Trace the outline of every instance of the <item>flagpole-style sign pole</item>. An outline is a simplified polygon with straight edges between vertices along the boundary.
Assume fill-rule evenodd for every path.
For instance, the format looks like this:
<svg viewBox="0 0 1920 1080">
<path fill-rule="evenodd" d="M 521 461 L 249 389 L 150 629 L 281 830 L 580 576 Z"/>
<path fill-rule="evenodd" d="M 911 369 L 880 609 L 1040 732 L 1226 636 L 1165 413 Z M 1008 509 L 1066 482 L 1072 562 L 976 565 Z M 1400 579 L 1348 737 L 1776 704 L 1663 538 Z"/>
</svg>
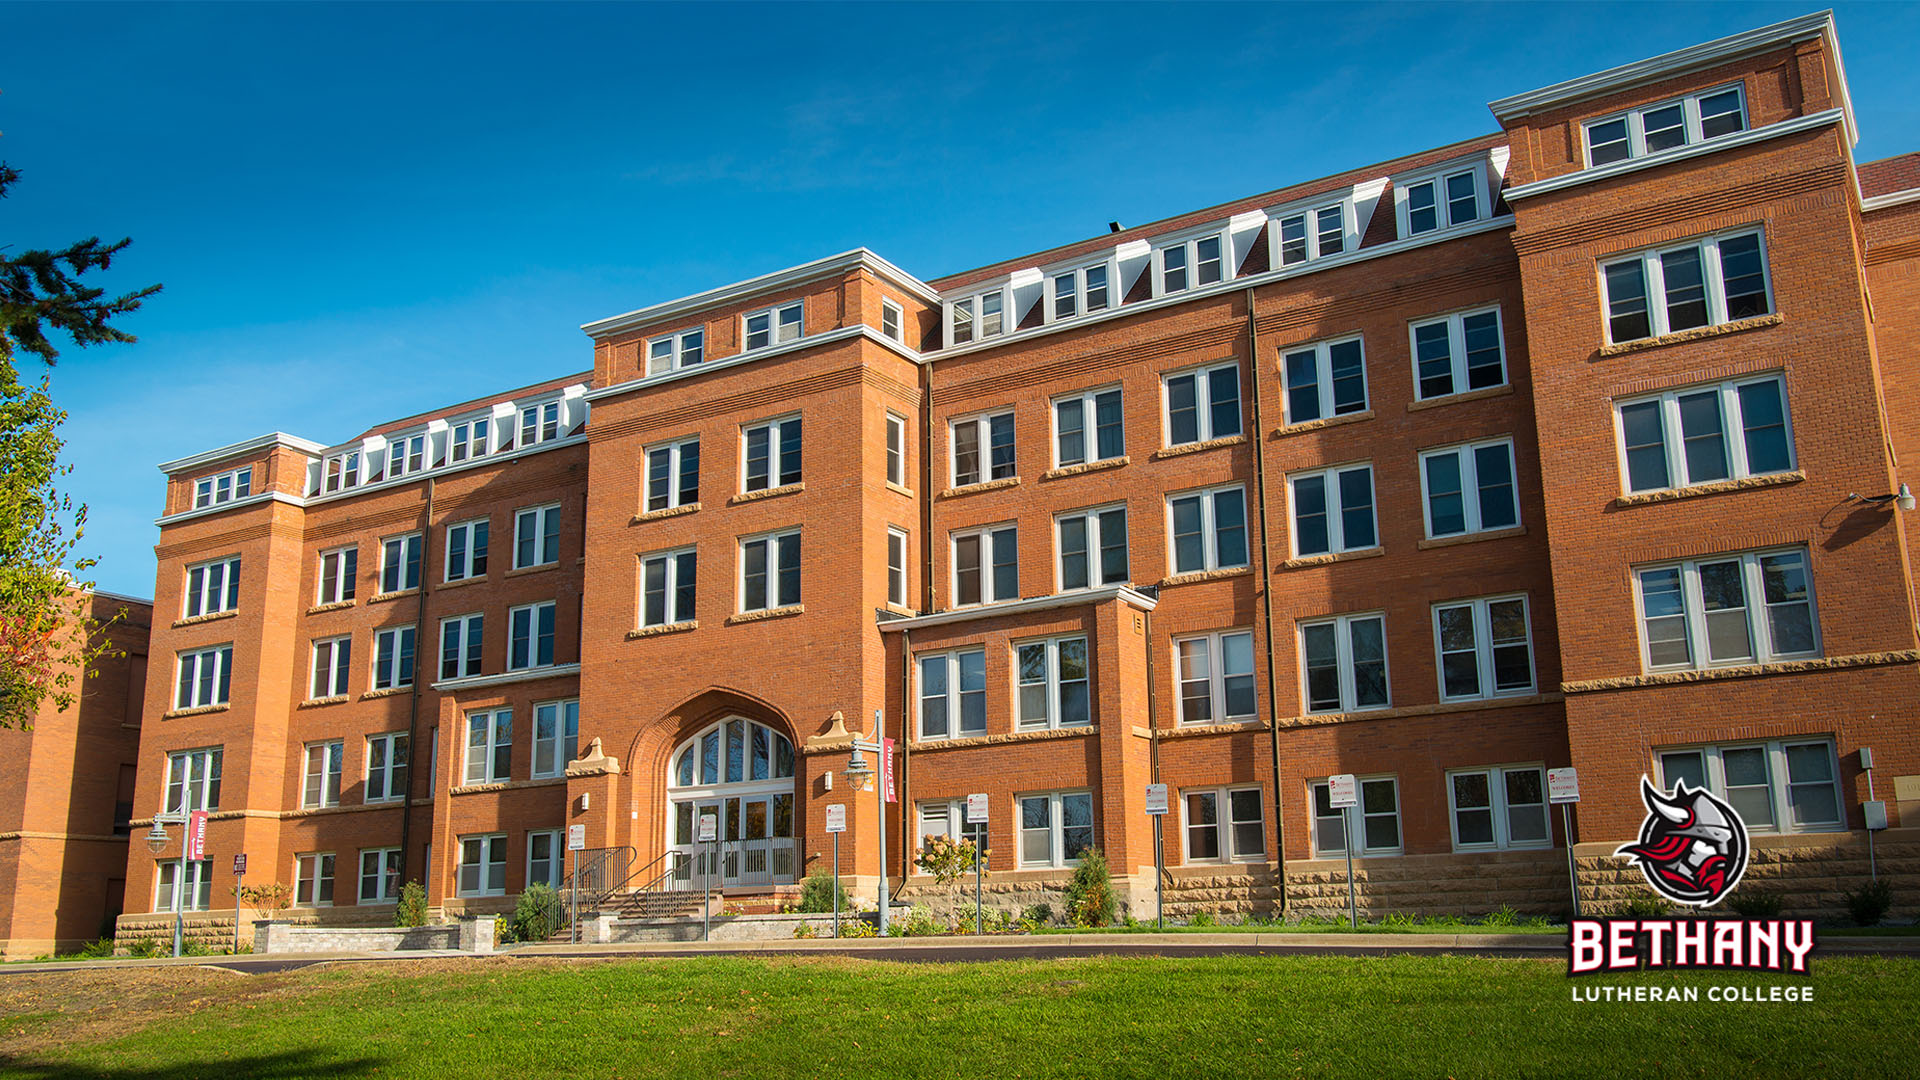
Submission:
<svg viewBox="0 0 1920 1080">
<path fill-rule="evenodd" d="M 1358 806 L 1358 786 L 1355 774 L 1341 774 L 1329 777 L 1328 783 L 1331 808 L 1341 810 L 1349 901 L 1350 925 L 1357 930 L 1357 905 L 1353 867 L 1353 852 L 1354 830 L 1352 826 L 1352 809 Z"/>
<path fill-rule="evenodd" d="M 1580 901 L 1573 833 L 1571 826 L 1570 807 L 1580 801 L 1580 796 L 1576 769 L 1572 767 L 1547 770 L 1549 802 L 1561 806 L 1563 832 L 1567 853 L 1574 917 L 1580 916 Z"/>
</svg>

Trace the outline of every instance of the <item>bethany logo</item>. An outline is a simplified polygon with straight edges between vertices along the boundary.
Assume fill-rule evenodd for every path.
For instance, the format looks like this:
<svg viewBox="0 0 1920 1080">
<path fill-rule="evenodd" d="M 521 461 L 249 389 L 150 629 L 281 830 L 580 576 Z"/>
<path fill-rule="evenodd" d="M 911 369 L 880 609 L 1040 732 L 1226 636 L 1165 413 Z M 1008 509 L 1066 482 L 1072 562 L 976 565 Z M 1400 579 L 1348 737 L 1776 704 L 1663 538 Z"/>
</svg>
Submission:
<svg viewBox="0 0 1920 1080">
<path fill-rule="evenodd" d="M 1677 780 L 1671 794 L 1663 793 L 1643 775 L 1641 793 L 1648 812 L 1637 842 L 1619 847 L 1614 854 L 1633 858 L 1649 884 L 1660 894 L 1681 904 L 1703 907 L 1715 904 L 1738 884 L 1747 866 L 1749 850 L 1747 829 L 1735 809 L 1703 788 L 1689 788 L 1683 780 Z"/>
</svg>

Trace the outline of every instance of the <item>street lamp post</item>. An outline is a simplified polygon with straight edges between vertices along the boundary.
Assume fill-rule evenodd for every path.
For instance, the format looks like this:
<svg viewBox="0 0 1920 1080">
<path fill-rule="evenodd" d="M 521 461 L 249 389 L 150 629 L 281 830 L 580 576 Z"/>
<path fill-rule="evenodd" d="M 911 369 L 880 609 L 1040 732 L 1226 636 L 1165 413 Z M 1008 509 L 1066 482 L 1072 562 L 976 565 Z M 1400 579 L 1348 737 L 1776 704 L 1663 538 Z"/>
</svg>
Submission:
<svg viewBox="0 0 1920 1080">
<path fill-rule="evenodd" d="M 846 771 L 847 776 L 857 789 L 867 778 L 876 776 L 876 769 L 868 764 L 863 752 L 873 752 L 878 759 L 884 752 L 883 713 L 875 709 L 875 726 L 872 739 L 865 740 L 855 737 L 852 743 L 852 752 Z M 876 782 L 877 803 L 879 812 L 877 832 L 881 869 L 878 902 L 878 930 L 881 935 L 887 935 L 889 926 L 889 883 L 886 864 L 887 860 L 886 835 L 887 794 L 884 782 Z M 878 771 L 882 776 L 886 772 L 883 761 Z"/>
<path fill-rule="evenodd" d="M 183 937 L 184 925 L 182 907 L 182 893 L 186 871 L 186 816 L 182 813 L 161 813 L 154 816 L 152 828 L 146 836 L 146 843 L 153 855 L 157 858 L 171 845 L 171 840 L 164 827 L 168 823 L 182 825 L 181 850 L 181 860 L 176 869 L 172 900 L 172 905 L 175 915 L 173 949 L 173 956 L 177 958 L 183 954 Z"/>
</svg>

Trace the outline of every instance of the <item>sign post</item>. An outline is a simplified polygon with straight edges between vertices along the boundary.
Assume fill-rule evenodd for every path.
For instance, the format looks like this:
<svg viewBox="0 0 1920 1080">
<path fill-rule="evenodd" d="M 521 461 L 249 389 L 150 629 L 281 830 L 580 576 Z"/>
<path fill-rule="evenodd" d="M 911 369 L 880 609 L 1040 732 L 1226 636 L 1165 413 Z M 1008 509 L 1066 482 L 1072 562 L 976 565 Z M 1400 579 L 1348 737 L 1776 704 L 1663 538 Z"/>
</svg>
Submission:
<svg viewBox="0 0 1920 1080">
<path fill-rule="evenodd" d="M 236 878 L 235 893 L 235 926 L 234 930 L 235 938 L 234 950 L 237 955 L 241 945 L 241 900 L 240 891 L 243 883 L 247 862 L 247 856 L 243 853 L 235 855 L 233 861 L 233 872 Z"/>
<path fill-rule="evenodd" d="M 704 853 L 702 874 L 703 886 L 703 941 L 710 940 L 711 884 L 713 865 L 717 858 L 718 818 L 716 812 L 704 812 L 699 814 L 696 841 L 700 843 L 714 843 L 714 848 Z"/>
<path fill-rule="evenodd" d="M 1168 812 L 1168 786 L 1163 783 L 1151 783 L 1146 786 L 1145 811 L 1152 819 L 1154 830 L 1154 844 L 1156 871 L 1156 920 L 1158 929 L 1164 929 L 1164 851 L 1162 838 L 1163 818 Z"/>
<path fill-rule="evenodd" d="M 966 808 L 966 825 L 987 824 L 989 815 L 989 801 L 987 793 L 972 793 L 967 797 Z M 984 853 L 978 844 L 975 853 L 974 866 L 976 873 L 976 935 L 984 934 L 983 909 L 983 889 L 982 885 Z"/>
<path fill-rule="evenodd" d="M 568 851 L 575 853 L 572 857 L 573 871 L 570 877 L 569 920 L 569 943 L 577 942 L 578 891 L 580 866 L 578 853 L 585 850 L 585 824 L 575 824 L 568 827 Z"/>
<path fill-rule="evenodd" d="M 1349 897 L 1350 926 L 1357 929 L 1357 904 L 1353 868 L 1353 848 L 1354 832 L 1351 823 L 1351 810 L 1358 805 L 1358 791 L 1357 780 L 1354 774 L 1341 774 L 1329 777 L 1328 784 L 1331 808 L 1340 809 L 1342 823 Z"/>
<path fill-rule="evenodd" d="M 184 920 L 183 915 L 184 882 L 187 875 L 189 864 L 205 861 L 206 830 L 209 814 L 204 810 L 195 810 L 188 815 L 183 840 L 182 861 L 176 876 L 174 945 L 173 954 L 177 958 L 183 955 Z M 200 873 L 196 872 L 196 883 L 200 878 Z"/>
<path fill-rule="evenodd" d="M 1547 771 L 1549 802 L 1561 806 L 1563 830 L 1566 846 L 1574 916 L 1580 916 L 1580 901 L 1573 835 L 1570 818 L 1570 806 L 1580 801 L 1577 773 L 1575 767 L 1559 768 Z"/>
<path fill-rule="evenodd" d="M 846 831 L 846 808 L 844 804 L 831 804 L 826 807 L 826 830 L 833 838 L 833 874 L 834 938 L 840 938 L 840 913 L 839 898 L 841 893 L 839 877 L 840 861 L 839 843 L 840 834 Z"/>
</svg>

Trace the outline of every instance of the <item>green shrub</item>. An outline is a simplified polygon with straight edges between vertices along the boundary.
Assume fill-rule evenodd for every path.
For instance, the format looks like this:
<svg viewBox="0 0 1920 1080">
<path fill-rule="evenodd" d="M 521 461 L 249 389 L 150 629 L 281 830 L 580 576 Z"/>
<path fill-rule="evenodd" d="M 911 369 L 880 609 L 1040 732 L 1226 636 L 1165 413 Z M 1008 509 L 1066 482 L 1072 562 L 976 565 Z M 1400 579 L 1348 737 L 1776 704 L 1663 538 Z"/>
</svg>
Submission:
<svg viewBox="0 0 1920 1080">
<path fill-rule="evenodd" d="M 840 938 L 873 938 L 878 936 L 878 930 L 876 926 L 862 917 L 857 915 L 842 918 L 840 932 Z"/>
<path fill-rule="evenodd" d="M 1764 892 L 1748 891 L 1728 899 L 1727 904 L 1730 909 L 1741 916 L 1752 918 L 1777 917 L 1781 912 L 1783 904 L 1781 893 L 1776 892 Z"/>
<path fill-rule="evenodd" d="M 114 954 L 114 941 L 109 937 L 103 937 L 82 946 L 75 954 L 76 958 L 89 959 L 94 959 L 110 957 Z"/>
<path fill-rule="evenodd" d="M 552 936 L 564 919 L 564 913 L 557 891 L 544 882 L 535 882 L 528 885 L 519 896 L 512 922 L 512 930 L 519 941 L 540 942 L 548 940 Z"/>
<path fill-rule="evenodd" d="M 810 923 L 802 922 L 795 925 L 794 937 L 797 939 L 813 939 L 818 937 L 818 933 Z"/>
<path fill-rule="evenodd" d="M 796 911 L 809 914 L 832 913 L 835 909 L 835 878 L 831 873 L 817 869 L 805 878 Z M 838 890 L 838 909 L 844 913 L 854 909 L 843 887 Z"/>
<path fill-rule="evenodd" d="M 898 913 L 890 920 L 889 936 L 917 937 L 922 936 L 935 936 L 946 932 L 947 928 L 939 924 L 934 918 L 930 909 L 917 905 L 913 905 Z"/>
<path fill-rule="evenodd" d="M 425 925 L 428 919 L 427 898 L 424 888 L 418 881 L 408 881 L 403 886 L 395 912 L 395 927 L 415 927 Z"/>
<path fill-rule="evenodd" d="M 1214 916 L 1207 912 L 1201 911 L 1193 914 L 1188 922 L 1190 927 L 1214 927 L 1216 923 Z"/>
<path fill-rule="evenodd" d="M 1500 908 L 1483 916 L 1480 921 L 1481 925 L 1491 927 L 1511 927 L 1519 925 L 1520 920 L 1517 912 L 1509 905 L 1503 904 Z"/>
<path fill-rule="evenodd" d="M 1049 903 L 1041 902 L 1030 906 L 1023 912 L 1022 919 L 1033 923 L 1037 926 L 1045 926 L 1051 924 L 1054 919 L 1054 912 Z"/>
<path fill-rule="evenodd" d="M 150 958 L 160 955 L 161 951 L 159 939 L 154 937 L 144 937 L 132 941 L 128 947 L 128 955 L 137 958 Z"/>
<path fill-rule="evenodd" d="M 1617 914 L 1632 917 L 1652 917 L 1666 914 L 1672 910 L 1672 905 L 1661 897 L 1633 897 L 1620 905 Z"/>
<path fill-rule="evenodd" d="M 1845 893 L 1845 899 L 1849 913 L 1856 924 L 1863 927 L 1877 925 L 1884 917 L 1892 905 L 1892 892 L 1890 879 L 1879 879 L 1863 886 L 1859 889 Z"/>
<path fill-rule="evenodd" d="M 1083 852 L 1066 889 L 1067 920 L 1073 925 L 1088 927 L 1104 927 L 1112 924 L 1116 919 L 1117 905 L 1113 892 L 1107 860 L 1099 849 L 1090 847 Z"/>
</svg>

